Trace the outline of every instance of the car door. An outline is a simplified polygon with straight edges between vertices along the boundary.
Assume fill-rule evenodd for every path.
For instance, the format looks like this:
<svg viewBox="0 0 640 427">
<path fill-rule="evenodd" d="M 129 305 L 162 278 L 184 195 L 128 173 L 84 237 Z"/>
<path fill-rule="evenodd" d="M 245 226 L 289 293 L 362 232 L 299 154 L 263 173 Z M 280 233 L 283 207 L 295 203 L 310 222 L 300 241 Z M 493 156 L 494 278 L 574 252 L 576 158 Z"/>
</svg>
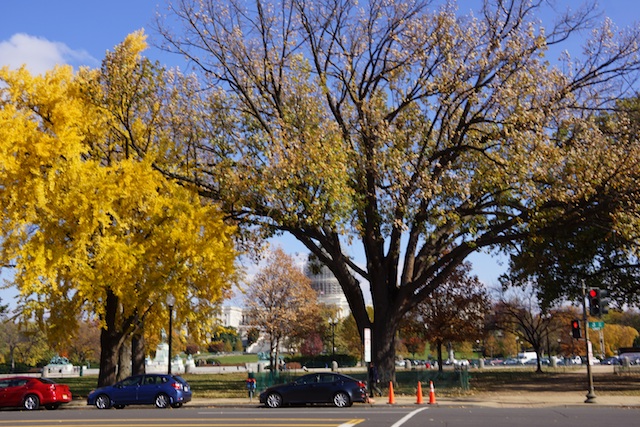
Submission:
<svg viewBox="0 0 640 427">
<path fill-rule="evenodd" d="M 7 406 L 15 407 L 22 406 L 22 401 L 24 397 L 25 393 L 25 389 L 29 379 L 23 378 L 18 379 L 10 380 L 9 386 L 5 390 L 5 400 Z"/>
<path fill-rule="evenodd" d="M 319 381 L 315 391 L 315 402 L 320 403 L 328 403 L 332 402 L 334 394 L 337 388 L 337 379 L 336 375 L 329 373 L 321 373 L 319 376 Z"/>
<path fill-rule="evenodd" d="M 134 404 L 138 403 L 138 391 L 142 377 L 143 376 L 134 376 L 125 379 L 115 385 L 114 386 L 114 390 L 112 398 L 115 404 Z"/>
<path fill-rule="evenodd" d="M 315 388 L 317 384 L 317 374 L 310 374 L 299 378 L 289 385 L 286 386 L 280 390 L 286 403 L 310 403 L 314 402 Z"/>
<path fill-rule="evenodd" d="M 145 375 L 140 385 L 138 392 L 138 402 L 142 404 L 150 404 L 154 402 L 154 399 L 160 390 L 162 382 L 162 377 L 154 375 Z"/>
<path fill-rule="evenodd" d="M 304 391 L 300 393 L 301 401 L 303 403 L 315 403 L 322 402 L 323 396 L 322 390 L 323 386 L 320 382 L 320 374 L 315 374 L 307 376 L 309 377 L 304 386 Z"/>
<path fill-rule="evenodd" d="M 0 380 L 0 406 L 4 407 L 9 406 L 11 406 L 9 401 L 8 400 L 8 391 L 10 384 L 11 381 L 8 379 L 4 379 Z"/>
</svg>

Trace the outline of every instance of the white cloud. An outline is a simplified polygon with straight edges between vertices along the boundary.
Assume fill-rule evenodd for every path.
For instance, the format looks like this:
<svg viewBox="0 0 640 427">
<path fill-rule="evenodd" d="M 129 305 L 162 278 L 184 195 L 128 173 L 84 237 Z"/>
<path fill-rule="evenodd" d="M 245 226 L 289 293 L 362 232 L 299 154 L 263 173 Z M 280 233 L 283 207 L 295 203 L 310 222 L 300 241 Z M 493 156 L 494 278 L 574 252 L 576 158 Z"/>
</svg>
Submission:
<svg viewBox="0 0 640 427">
<path fill-rule="evenodd" d="M 56 65 L 68 64 L 76 67 L 82 65 L 96 66 L 100 62 L 83 50 L 74 50 L 70 48 L 65 44 L 60 42 L 53 42 L 43 38 L 20 33 L 14 35 L 7 41 L 0 41 L 0 66 L 8 66 L 14 70 L 25 64 L 31 73 L 40 74 L 52 68 Z"/>
</svg>

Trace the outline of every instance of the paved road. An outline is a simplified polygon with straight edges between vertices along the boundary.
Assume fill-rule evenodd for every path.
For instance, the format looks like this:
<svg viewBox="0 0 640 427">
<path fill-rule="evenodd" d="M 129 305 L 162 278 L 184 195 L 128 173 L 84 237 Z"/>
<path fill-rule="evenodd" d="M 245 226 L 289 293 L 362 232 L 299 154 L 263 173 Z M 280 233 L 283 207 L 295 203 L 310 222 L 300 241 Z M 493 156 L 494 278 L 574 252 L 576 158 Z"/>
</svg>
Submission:
<svg viewBox="0 0 640 427">
<path fill-rule="evenodd" d="M 198 427 L 389 427 L 461 426 L 522 427 L 554 426 L 599 427 L 606 425 L 636 425 L 640 415 L 640 408 L 632 408 L 596 405 L 572 406 L 567 407 L 507 408 L 451 406 L 413 406 L 355 405 L 351 408 L 343 409 L 321 407 L 266 409 L 253 406 L 241 407 L 185 407 L 174 410 L 163 410 L 152 408 L 128 408 L 121 410 L 99 410 L 92 408 L 29 412 L 21 411 L 0 411 L 0 427 L 110 427 L 165 426 Z"/>
</svg>

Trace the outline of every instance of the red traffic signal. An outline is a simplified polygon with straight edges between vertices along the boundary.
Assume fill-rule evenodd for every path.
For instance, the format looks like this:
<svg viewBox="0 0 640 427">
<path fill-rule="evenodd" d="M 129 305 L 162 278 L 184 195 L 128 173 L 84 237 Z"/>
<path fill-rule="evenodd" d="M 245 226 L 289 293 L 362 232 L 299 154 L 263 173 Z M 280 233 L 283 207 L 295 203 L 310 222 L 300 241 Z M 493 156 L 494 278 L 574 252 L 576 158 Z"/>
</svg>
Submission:
<svg viewBox="0 0 640 427">
<path fill-rule="evenodd" d="M 589 312 L 591 316 L 600 317 L 604 314 L 608 313 L 608 309 L 607 305 L 608 303 L 608 291 L 597 288 L 593 288 L 588 291 L 587 295 L 589 300 Z"/>
<path fill-rule="evenodd" d="M 581 338 L 581 333 L 580 324 L 579 320 L 574 319 L 571 323 L 572 333 L 572 335 L 574 339 L 578 339 Z"/>
</svg>

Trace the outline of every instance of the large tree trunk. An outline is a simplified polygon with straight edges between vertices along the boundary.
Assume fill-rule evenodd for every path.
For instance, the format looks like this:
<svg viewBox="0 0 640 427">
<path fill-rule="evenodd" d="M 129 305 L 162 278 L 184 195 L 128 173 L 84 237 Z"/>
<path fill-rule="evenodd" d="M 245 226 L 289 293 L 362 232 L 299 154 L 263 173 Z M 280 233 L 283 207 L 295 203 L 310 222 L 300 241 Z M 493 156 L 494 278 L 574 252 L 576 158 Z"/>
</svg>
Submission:
<svg viewBox="0 0 640 427">
<path fill-rule="evenodd" d="M 146 345 L 143 334 L 134 334 L 132 337 L 131 355 L 132 369 L 132 375 L 138 375 L 146 373 L 145 357 L 146 351 Z"/>
<path fill-rule="evenodd" d="M 132 357 L 131 340 L 125 340 L 120 346 L 118 354 L 118 362 L 117 381 L 121 381 L 131 375 L 132 369 L 131 365 Z"/>
<path fill-rule="evenodd" d="M 120 336 L 111 330 L 107 329 L 102 329 L 100 339 L 101 346 L 100 367 L 98 381 L 98 387 L 101 387 L 114 384 L 116 380 L 119 353 L 118 351 Z"/>
<path fill-rule="evenodd" d="M 105 307 L 105 325 L 101 331 L 100 342 L 101 347 L 100 362 L 100 368 L 98 380 L 98 387 L 115 384 L 116 380 L 119 353 L 119 349 L 122 342 L 122 334 L 117 327 L 116 320 L 119 307 L 119 299 L 109 289 L 107 292 Z"/>
<path fill-rule="evenodd" d="M 390 382 L 395 382 L 395 353 L 397 323 L 392 322 L 374 322 L 372 326 L 372 356 L 374 364 L 377 366 L 380 380 L 384 385 Z"/>
</svg>

